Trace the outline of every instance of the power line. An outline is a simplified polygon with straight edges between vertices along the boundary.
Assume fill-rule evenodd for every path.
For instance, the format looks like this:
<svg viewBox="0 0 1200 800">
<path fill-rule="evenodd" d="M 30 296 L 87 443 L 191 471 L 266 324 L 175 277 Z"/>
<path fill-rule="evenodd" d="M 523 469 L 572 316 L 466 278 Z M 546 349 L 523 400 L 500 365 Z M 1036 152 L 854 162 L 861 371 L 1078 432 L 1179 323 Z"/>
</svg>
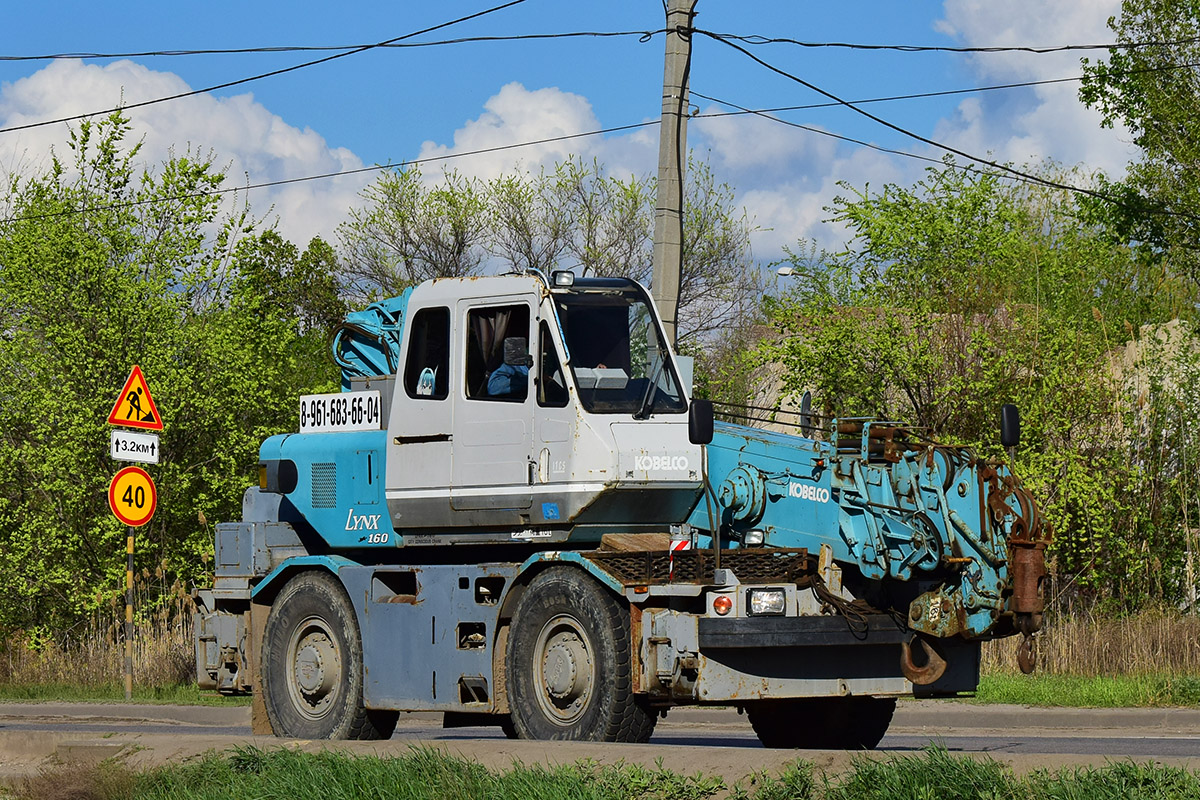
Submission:
<svg viewBox="0 0 1200 800">
<path fill-rule="evenodd" d="M 419 165 L 552 143 L 643 128 L 660 124 L 660 119 L 576 133 L 461 152 L 375 165 L 353 169 L 211 190 L 187 193 L 152 199 L 136 200 L 78 209 L 70 209 L 51 213 L 11 217 L 0 219 L 0 224 L 55 218 L 100 211 L 115 210 L 200 197 L 216 196 L 251 190 L 294 184 L 399 168 L 407 168 Z"/>
<path fill-rule="evenodd" d="M 1033 185 L 1047 185 L 1043 179 L 1032 180 L 1018 175 L 981 169 L 968 164 L 959 164 L 907 151 L 890 148 L 850 137 L 827 130 L 783 119 L 775 116 L 770 112 L 774 110 L 792 110 L 787 108 L 781 109 L 755 110 L 691 90 L 690 94 L 739 110 L 735 112 L 712 113 L 695 115 L 699 118 L 710 118 L 749 114 L 760 116 L 773 122 L 885 153 L 930 163 L 960 171 Z M 1069 187 L 1063 186 L 1073 191 L 1083 191 L 1078 187 Z M 1121 204 L 1112 198 L 1105 198 L 1110 202 Z"/>
<path fill-rule="evenodd" d="M 519 34 L 504 36 L 478 36 L 420 42 L 403 42 L 393 41 L 385 43 L 341 45 L 293 45 L 252 47 L 130 51 L 126 52 L 77 52 L 31 55 L 0 55 L 0 62 L 20 62 L 74 59 L 108 59 L 213 55 L 269 54 L 276 53 L 346 51 L 380 48 L 385 49 L 418 48 L 473 43 L 479 43 L 576 38 L 607 38 L 635 36 L 644 41 L 666 31 L 657 30 L 653 31 L 579 31 L 537 34 Z"/>
<path fill-rule="evenodd" d="M 925 92 L 860 99 L 841 102 L 830 101 L 826 102 L 774 107 L 752 111 L 748 110 L 741 113 L 770 113 L 840 107 L 847 103 L 858 105 L 903 100 L 924 99 L 984 92 L 1051 85 L 1083 81 L 1088 76 L 1072 76 L 1062 78 L 1046 79 Z M 1200 62 L 1194 63 L 1172 64 L 1128 70 L 1110 70 L 1105 74 L 1117 77 L 1151 73 L 1200 68 Z M 695 95 L 718 102 L 715 98 L 709 98 L 697 92 L 691 92 Z"/>
<path fill-rule="evenodd" d="M 977 162 L 1003 170 L 1000 174 L 978 169 L 969 165 L 953 164 L 952 168 L 1085 194 L 1125 208 L 1122 202 L 1093 190 L 1055 182 L 993 162 L 978 158 L 909 132 L 854 107 L 860 104 L 975 92 L 1081 80 L 1080 76 L 1075 77 L 905 95 L 845 101 L 772 66 L 735 45 L 731 45 L 759 63 L 828 97 L 833 98 L 830 102 L 763 109 L 751 109 L 694 91 L 693 95 L 737 109 L 737 111 L 696 114 L 695 118 L 714 118 L 752 114 L 765 117 L 775 122 L 882 152 L 942 165 L 944 161 L 914 153 L 885 147 L 822 129 L 793 122 L 772 116 L 774 112 L 846 106 L 906 135 Z M 95 211 L 112 210 L 204 196 L 213 196 L 353 175 L 455 159 L 638 129 L 661 124 L 658 119 L 625 125 L 418 159 L 406 160 L 335 172 L 270 181 L 154 199 L 117 203 L 80 210 L 73 209 L 47 214 L 10 217 L 0 220 L 0 224 L 73 215 Z M 1155 209 L 1146 209 L 1154 213 L 1197 219 L 1191 215 Z M 1177 66 L 1128 71 L 1133 72 L 1157 71 L 1198 65 Z"/>
<path fill-rule="evenodd" d="M 924 99 L 1010 89 L 1032 87 L 1082 81 L 1084 76 L 1071 77 L 980 86 L 965 88 L 858 99 L 847 102 L 857 105 L 903 100 Z M 827 102 L 775 107 L 757 110 L 770 113 L 785 111 L 809 110 L 825 108 L 841 107 L 844 103 L 829 101 Z M 1195 67 L 1200 64 L 1172 65 L 1171 69 Z M 1132 74 L 1153 70 L 1145 69 L 1111 74 Z M 720 102 L 696 92 L 690 92 L 696 96 Z"/>
<path fill-rule="evenodd" d="M 250 184 L 152 199 L 116 203 L 82 209 L 73 209 L 44 214 L 8 217 L 0 220 L 0 224 L 60 217 L 99 211 L 114 210 L 206 196 L 214 196 L 354 175 L 431 163 L 613 133 L 617 133 L 659 125 L 660 119 L 552 137 L 418 159 L 396 161 L 353 169 Z M 804 109 L 812 106 L 794 106 L 769 109 L 751 109 L 693 91 L 694 95 L 738 109 L 738 111 L 696 114 L 694 118 L 716 118 L 749 114 L 763 116 L 775 122 L 887 153 L 944 165 L 940 160 L 904 151 L 884 147 L 829 131 L 781 119 L 770 115 L 773 111 Z M 1046 185 L 1045 179 L 1030 180 L 1009 175 L 992 173 L 965 165 L 952 165 L 958 169 Z M 1063 185 L 1064 189 L 1082 191 L 1078 188 Z"/>
<path fill-rule="evenodd" d="M 888 121 L 805 80 L 765 61 L 734 42 L 723 39 L 717 34 L 694 28 L 693 33 L 707 36 L 736 50 L 770 71 L 795 82 L 883 126 L 912 139 L 980 164 L 1009 174 L 1032 183 L 1085 195 L 1122 207 L 1126 207 L 1124 203 L 1099 191 L 1063 183 L 1025 172 L 1005 164 L 978 156 L 921 135 Z M 1200 221 L 1196 216 L 1156 208 L 1156 213 L 1172 216 L 1178 216 Z"/>
<path fill-rule="evenodd" d="M 1035 46 L 938 46 L 867 44 L 839 42 L 811 42 L 782 37 L 768 37 L 757 35 L 720 34 L 696 30 L 698 32 L 751 45 L 788 44 L 804 48 L 834 48 L 871 51 L 891 51 L 911 53 L 927 52 L 974 53 L 1002 53 L 1019 52 L 1035 54 L 1042 54 L 1072 51 L 1136 49 L 1194 44 L 1200 42 L 1200 37 L 1191 37 L 1174 40 L 1156 40 L 1126 43 L 1084 44 L 1071 44 L 1039 47 Z"/>
<path fill-rule="evenodd" d="M 758 116 L 780 124 L 817 134 L 845 142 L 869 148 L 880 152 L 912 158 L 938 164 L 944 163 L 939 159 L 890 148 L 850 137 L 820 128 L 790 121 L 774 116 L 772 112 L 782 110 L 794 110 L 789 108 L 755 110 L 730 102 L 689 90 L 691 95 L 700 97 L 722 105 L 737 109 L 739 111 L 715 114 L 697 114 L 696 118 L 709 118 L 751 114 Z"/>
<path fill-rule="evenodd" d="M 0 55 L 0 62 L 31 62 L 70 59 L 107 59 L 220 55 L 269 54 L 276 53 L 348 51 L 369 48 L 417 48 L 461 44 L 573 38 L 603 38 L 637 36 L 644 41 L 666 31 L 660 29 L 651 31 L 579 31 L 499 36 L 476 36 L 424 42 L 363 43 L 340 45 L 284 45 L 235 48 L 215 48 L 148 50 L 117 52 L 84 51 L 27 55 Z M 788 44 L 809 49 L 832 48 L 868 51 L 978 53 L 1001 53 L 1018 52 L 1041 54 L 1075 51 L 1131 49 L 1185 45 L 1200 42 L 1200 37 L 1127 43 L 1073 44 L 1046 46 L 951 46 L 832 42 L 812 42 L 783 37 L 722 33 L 716 35 L 751 45 Z"/>
<path fill-rule="evenodd" d="M 0 128 L 0 134 L 84 119 L 99 115 L 105 115 L 215 91 L 299 70 L 335 60 L 468 21 L 526 2 L 526 0 L 511 0 L 500 5 L 430 27 L 370 45 L 363 46 L 318 59 L 237 80 L 156 99 L 56 119 Z"/>
</svg>

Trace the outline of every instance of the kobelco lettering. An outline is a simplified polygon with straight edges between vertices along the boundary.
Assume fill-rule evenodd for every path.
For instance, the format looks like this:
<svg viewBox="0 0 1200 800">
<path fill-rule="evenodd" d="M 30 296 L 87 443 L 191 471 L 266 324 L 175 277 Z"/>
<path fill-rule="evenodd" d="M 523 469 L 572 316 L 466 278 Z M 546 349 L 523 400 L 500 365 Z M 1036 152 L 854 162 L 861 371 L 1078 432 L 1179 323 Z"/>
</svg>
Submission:
<svg viewBox="0 0 1200 800">
<path fill-rule="evenodd" d="M 654 456 L 643 455 L 635 457 L 635 468 L 640 470 L 653 471 L 687 471 L 690 465 L 688 458 L 683 456 Z"/>
<path fill-rule="evenodd" d="M 830 499 L 830 490 L 825 488 L 803 483 L 790 482 L 788 493 L 790 497 L 822 503 L 827 503 Z"/>
</svg>

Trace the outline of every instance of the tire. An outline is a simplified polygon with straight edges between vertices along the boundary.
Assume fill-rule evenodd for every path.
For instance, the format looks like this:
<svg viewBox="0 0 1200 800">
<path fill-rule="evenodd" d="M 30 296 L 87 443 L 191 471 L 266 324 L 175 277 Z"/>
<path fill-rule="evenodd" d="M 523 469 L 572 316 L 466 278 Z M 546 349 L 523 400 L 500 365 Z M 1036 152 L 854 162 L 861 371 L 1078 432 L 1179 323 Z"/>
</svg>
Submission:
<svg viewBox="0 0 1200 800">
<path fill-rule="evenodd" d="M 515 608 L 506 654 L 509 698 L 513 731 L 522 739 L 573 740 L 635 743 L 649 741 L 657 717 L 633 695 L 629 612 L 618 600 L 578 569 L 571 567 L 551 567 L 534 578 Z"/>
<path fill-rule="evenodd" d="M 870 750 L 878 746 L 888 729 L 896 706 L 895 698 L 857 697 L 810 698 L 760 702 L 747 706 L 748 717 L 761 743 L 768 748 L 828 749 L 841 750 Z"/>
<path fill-rule="evenodd" d="M 500 727 L 507 739 L 512 740 L 520 738 L 513 722 L 511 714 L 502 715 Z"/>
<path fill-rule="evenodd" d="M 399 713 L 364 709 L 362 698 L 362 646 L 353 608 L 338 580 L 326 572 L 303 572 L 290 580 L 274 601 L 266 621 L 262 654 L 264 702 L 275 735 L 308 739 L 386 739 L 393 733 Z"/>
</svg>

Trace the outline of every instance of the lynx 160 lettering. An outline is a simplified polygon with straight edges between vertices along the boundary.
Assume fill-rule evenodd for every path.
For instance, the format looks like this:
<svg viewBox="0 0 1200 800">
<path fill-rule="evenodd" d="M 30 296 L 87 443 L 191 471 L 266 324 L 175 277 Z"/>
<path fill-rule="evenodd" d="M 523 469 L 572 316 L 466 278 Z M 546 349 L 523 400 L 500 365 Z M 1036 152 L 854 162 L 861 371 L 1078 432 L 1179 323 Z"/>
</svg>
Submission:
<svg viewBox="0 0 1200 800">
<path fill-rule="evenodd" d="M 981 641 L 1022 634 L 1022 665 L 1032 667 L 1030 639 L 1041 623 L 1046 531 L 1035 503 L 1004 464 L 936 443 L 898 422 L 845 418 L 795 436 L 713 421 L 711 403 L 693 399 L 644 288 L 626 279 L 582 279 L 560 272 L 431 281 L 347 317 L 333 347 L 343 374 L 343 394 L 305 397 L 300 432 L 273 436 L 260 446 L 260 483 L 245 493 L 242 520 L 216 526 L 214 586 L 197 592 L 196 647 L 199 685 L 224 692 L 254 692 L 256 731 L 303 738 L 389 737 L 401 710 L 443 710 L 447 725 L 492 723 L 524 738 L 645 742 L 661 714 L 678 705 L 739 705 L 767 746 L 871 748 L 885 735 L 898 696 L 968 693 L 977 685 Z M 1015 414 L 1003 437 L 1015 441 Z"/>
</svg>

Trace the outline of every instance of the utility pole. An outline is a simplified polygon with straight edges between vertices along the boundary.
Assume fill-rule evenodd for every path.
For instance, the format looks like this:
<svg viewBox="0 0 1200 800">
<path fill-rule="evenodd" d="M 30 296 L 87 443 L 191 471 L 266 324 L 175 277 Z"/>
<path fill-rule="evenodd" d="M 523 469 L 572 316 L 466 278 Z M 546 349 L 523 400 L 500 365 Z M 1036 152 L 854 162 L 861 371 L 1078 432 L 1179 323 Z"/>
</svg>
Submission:
<svg viewBox="0 0 1200 800">
<path fill-rule="evenodd" d="M 691 30 L 696 0 L 669 0 L 666 19 L 666 40 L 659 157 L 652 268 L 652 295 L 664 324 L 666 336 L 674 346 L 677 337 L 676 328 L 682 266 L 682 214 L 687 121 L 689 106 L 688 91 L 691 51 Z"/>
</svg>

